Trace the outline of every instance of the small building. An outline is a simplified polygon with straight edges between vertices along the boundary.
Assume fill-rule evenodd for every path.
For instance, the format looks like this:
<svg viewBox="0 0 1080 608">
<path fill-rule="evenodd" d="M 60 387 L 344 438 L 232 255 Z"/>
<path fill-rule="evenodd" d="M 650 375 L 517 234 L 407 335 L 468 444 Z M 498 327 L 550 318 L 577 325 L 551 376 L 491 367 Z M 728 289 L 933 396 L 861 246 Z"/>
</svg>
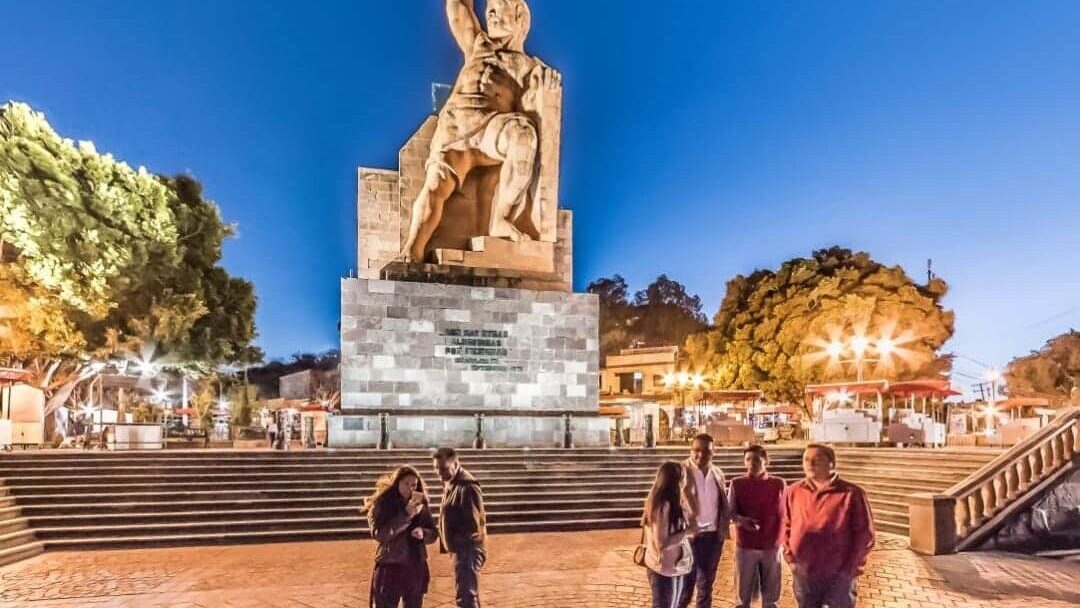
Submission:
<svg viewBox="0 0 1080 608">
<path fill-rule="evenodd" d="M 624 396 L 669 394 L 670 390 L 664 384 L 664 377 L 675 372 L 678 363 L 679 349 L 676 345 L 656 347 L 623 349 L 616 355 L 609 355 L 601 372 L 600 394 L 602 401 L 605 396 Z"/>
<path fill-rule="evenodd" d="M 287 400 L 311 401 L 318 399 L 321 393 L 328 393 L 338 391 L 340 387 L 340 371 L 336 369 L 326 370 L 310 369 L 279 377 L 279 398 Z"/>
<path fill-rule="evenodd" d="M 651 419 L 656 439 L 661 442 L 687 440 L 698 432 L 709 431 L 722 443 L 739 443 L 753 439 L 753 431 L 747 423 L 746 411 L 761 397 L 760 391 L 711 391 L 706 389 L 706 380 L 699 374 L 688 372 L 678 346 L 653 347 L 622 349 L 618 354 L 608 356 L 601 373 L 600 399 L 602 408 L 618 406 L 621 410 L 611 409 L 607 411 L 625 411 L 629 424 L 627 431 L 630 443 L 637 443 L 634 438 L 643 436 L 643 429 Z"/>
<path fill-rule="evenodd" d="M 22 370 L 0 368 L 0 448 L 9 449 L 13 446 L 38 446 L 44 442 L 44 420 L 45 398 L 44 393 L 38 388 L 25 383 L 29 380 L 29 374 Z"/>
</svg>

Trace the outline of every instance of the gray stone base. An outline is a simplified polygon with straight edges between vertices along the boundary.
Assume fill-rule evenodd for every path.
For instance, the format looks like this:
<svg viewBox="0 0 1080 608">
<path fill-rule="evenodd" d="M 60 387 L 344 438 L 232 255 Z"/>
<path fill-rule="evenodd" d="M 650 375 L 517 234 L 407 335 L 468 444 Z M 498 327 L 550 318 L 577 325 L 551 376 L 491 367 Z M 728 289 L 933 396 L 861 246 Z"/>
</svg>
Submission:
<svg viewBox="0 0 1080 608">
<path fill-rule="evenodd" d="M 387 422 L 392 448 L 472 447 L 476 434 L 476 417 L 466 415 L 412 416 L 398 412 L 390 415 Z M 484 436 L 487 447 L 523 447 L 546 448 L 563 447 L 564 420 L 561 416 L 489 416 L 484 419 Z M 380 421 L 377 415 L 343 415 L 331 417 L 329 421 L 328 445 L 332 448 L 376 448 L 380 437 Z M 611 420 L 605 417 L 591 416 L 572 417 L 572 432 L 574 447 L 607 447 L 610 443 Z"/>
</svg>

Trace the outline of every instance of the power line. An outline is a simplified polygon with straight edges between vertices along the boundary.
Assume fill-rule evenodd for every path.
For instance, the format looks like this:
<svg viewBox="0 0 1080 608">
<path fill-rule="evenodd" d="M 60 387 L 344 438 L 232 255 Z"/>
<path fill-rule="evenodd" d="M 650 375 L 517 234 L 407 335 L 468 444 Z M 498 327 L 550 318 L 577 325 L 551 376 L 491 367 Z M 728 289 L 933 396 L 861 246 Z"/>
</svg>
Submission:
<svg viewBox="0 0 1080 608">
<path fill-rule="evenodd" d="M 984 368 L 992 368 L 995 367 L 991 365 L 968 356 L 957 353 L 953 353 L 956 357 L 964 359 L 976 364 Z"/>
</svg>

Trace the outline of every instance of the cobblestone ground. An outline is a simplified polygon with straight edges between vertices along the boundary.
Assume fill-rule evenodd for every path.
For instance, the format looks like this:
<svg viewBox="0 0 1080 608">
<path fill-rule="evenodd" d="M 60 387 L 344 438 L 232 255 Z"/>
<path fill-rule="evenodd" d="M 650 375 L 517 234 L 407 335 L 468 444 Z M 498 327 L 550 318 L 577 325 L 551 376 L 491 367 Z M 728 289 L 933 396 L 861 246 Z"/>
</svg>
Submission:
<svg viewBox="0 0 1080 608">
<path fill-rule="evenodd" d="M 374 545 L 367 541 L 54 553 L 0 568 L 0 607 L 105 607 L 220 608 L 224 607 L 321 608 L 365 607 Z M 970 554 L 932 558 L 919 557 L 905 548 L 905 538 L 882 537 L 860 585 L 860 606 L 867 608 L 930 608 L 953 607 L 988 608 L 1057 608 L 1080 606 L 1080 565 L 1001 554 Z M 583 533 L 504 535 L 491 538 L 490 559 L 481 578 L 482 600 L 486 608 L 646 607 L 649 599 L 644 572 L 630 562 L 638 532 L 625 530 Z M 426 606 L 451 607 L 453 586 L 447 557 L 432 555 L 433 584 Z M 732 607 L 733 568 L 728 545 L 716 585 L 716 606 Z M 794 608 L 789 579 L 785 584 L 781 608 Z"/>
</svg>

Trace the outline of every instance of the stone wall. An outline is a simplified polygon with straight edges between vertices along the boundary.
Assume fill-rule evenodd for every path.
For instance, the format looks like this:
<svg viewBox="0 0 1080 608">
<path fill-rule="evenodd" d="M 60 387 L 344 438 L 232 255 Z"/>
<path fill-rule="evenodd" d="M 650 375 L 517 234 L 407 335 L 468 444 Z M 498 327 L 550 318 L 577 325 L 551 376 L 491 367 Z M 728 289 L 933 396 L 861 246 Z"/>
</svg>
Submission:
<svg viewBox="0 0 1080 608">
<path fill-rule="evenodd" d="M 445 415 L 435 416 L 413 415 L 398 411 L 390 414 L 387 423 L 390 447 L 399 448 L 472 447 L 477 433 L 477 417 L 470 415 Z M 563 447 L 566 420 L 560 416 L 520 416 L 487 416 L 482 420 L 484 441 L 488 447 Z M 381 432 L 378 414 L 335 416 L 329 419 L 329 446 L 339 448 L 374 448 L 378 446 Z M 573 447 L 598 447 L 610 445 L 612 423 L 609 418 L 597 416 L 575 416 L 570 419 Z"/>
<path fill-rule="evenodd" d="M 494 438 L 502 432 L 509 445 L 548 445 L 562 434 L 562 413 L 575 414 L 575 426 L 592 438 L 581 437 L 581 445 L 607 444 L 607 419 L 585 420 L 598 414 L 598 300 L 591 294 L 365 279 L 345 279 L 342 283 L 342 410 L 347 415 L 372 417 L 383 411 L 392 414 L 399 431 L 430 435 L 424 440 L 433 443 L 471 441 L 475 433 L 474 413 L 485 412 Z M 349 421 L 355 433 L 371 432 L 370 422 Z"/>
<path fill-rule="evenodd" d="M 338 370 L 323 370 L 311 369 L 279 377 L 279 398 L 290 400 L 305 400 L 317 398 L 320 391 L 330 391 L 337 390 L 340 385 L 340 375 Z"/>
<path fill-rule="evenodd" d="M 342 408 L 388 407 L 532 409 L 594 413 L 598 407 L 598 302 L 595 295 L 364 279 L 345 279 L 342 283 Z"/>
<path fill-rule="evenodd" d="M 377 169 L 359 168 L 358 176 L 358 276 L 362 278 L 379 278 L 381 269 L 399 254 L 402 241 L 399 235 L 399 226 L 401 222 L 401 211 L 399 201 L 399 180 L 397 172 Z"/>
</svg>

